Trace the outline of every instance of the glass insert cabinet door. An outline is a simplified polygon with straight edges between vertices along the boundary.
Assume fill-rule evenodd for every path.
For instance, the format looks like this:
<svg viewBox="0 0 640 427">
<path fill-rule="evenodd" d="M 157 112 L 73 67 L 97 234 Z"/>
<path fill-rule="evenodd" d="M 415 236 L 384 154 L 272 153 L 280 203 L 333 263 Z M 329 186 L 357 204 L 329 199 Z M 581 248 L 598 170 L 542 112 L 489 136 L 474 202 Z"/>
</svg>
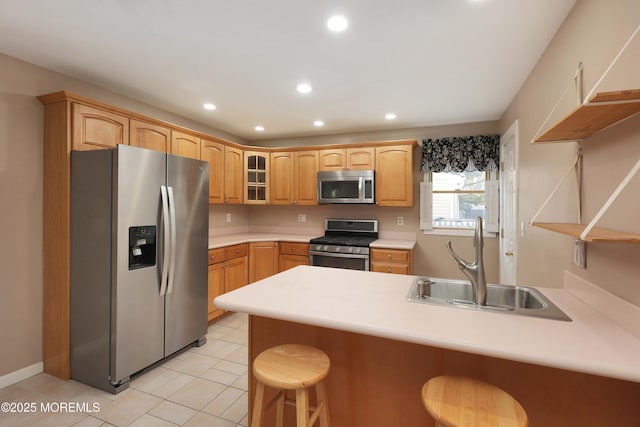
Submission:
<svg viewBox="0 0 640 427">
<path fill-rule="evenodd" d="M 269 154 L 267 153 L 246 151 L 244 154 L 245 164 L 245 203 L 250 204 L 264 204 L 268 203 L 269 197 L 268 185 L 269 179 Z"/>
</svg>

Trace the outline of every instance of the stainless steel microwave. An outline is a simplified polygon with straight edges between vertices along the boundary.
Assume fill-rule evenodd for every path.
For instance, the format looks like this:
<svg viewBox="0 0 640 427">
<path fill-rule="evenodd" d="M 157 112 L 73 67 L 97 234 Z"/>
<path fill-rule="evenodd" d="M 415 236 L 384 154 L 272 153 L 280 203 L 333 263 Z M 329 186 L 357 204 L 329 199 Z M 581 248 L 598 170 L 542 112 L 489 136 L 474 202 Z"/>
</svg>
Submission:
<svg viewBox="0 0 640 427">
<path fill-rule="evenodd" d="M 374 178 L 376 173 L 372 170 L 356 170 L 354 171 L 324 171 L 318 172 L 318 204 L 325 204 L 339 203 L 352 204 L 371 204 L 375 203 L 375 198 L 374 193 L 375 185 Z"/>
</svg>

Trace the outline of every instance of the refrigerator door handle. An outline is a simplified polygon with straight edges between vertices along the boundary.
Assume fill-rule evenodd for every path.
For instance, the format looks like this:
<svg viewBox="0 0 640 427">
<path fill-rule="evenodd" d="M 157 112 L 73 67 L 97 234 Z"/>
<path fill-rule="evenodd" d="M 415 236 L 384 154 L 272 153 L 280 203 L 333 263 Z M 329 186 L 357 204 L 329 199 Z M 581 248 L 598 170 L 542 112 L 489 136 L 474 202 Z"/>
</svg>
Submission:
<svg viewBox="0 0 640 427">
<path fill-rule="evenodd" d="M 164 296 L 166 293 L 166 289 L 169 270 L 170 246 L 168 241 L 170 233 L 170 229 L 169 204 L 167 192 L 167 187 L 161 184 L 161 195 L 163 214 L 163 224 L 164 228 L 163 239 L 163 251 L 162 268 L 160 292 L 160 296 Z"/>
<path fill-rule="evenodd" d="M 171 254 L 169 272 L 168 285 L 167 294 L 171 294 L 173 289 L 174 278 L 176 257 L 176 214 L 173 190 L 172 186 L 168 186 L 169 209 L 171 225 L 171 233 L 170 244 L 171 248 L 170 250 Z"/>
</svg>

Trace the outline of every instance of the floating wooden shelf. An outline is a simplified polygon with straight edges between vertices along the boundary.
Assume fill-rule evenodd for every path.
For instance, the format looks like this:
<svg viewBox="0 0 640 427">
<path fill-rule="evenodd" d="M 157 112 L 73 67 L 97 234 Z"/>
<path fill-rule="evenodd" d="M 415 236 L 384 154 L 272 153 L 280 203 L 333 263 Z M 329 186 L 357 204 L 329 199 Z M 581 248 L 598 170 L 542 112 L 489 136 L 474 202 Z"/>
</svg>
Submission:
<svg viewBox="0 0 640 427">
<path fill-rule="evenodd" d="M 534 139 L 533 143 L 542 143 L 566 141 L 574 141 L 586 138 L 620 121 L 640 112 L 640 89 L 596 93 L 587 103 L 579 106 L 572 112 L 546 131 Z"/>
<path fill-rule="evenodd" d="M 584 241 L 589 242 L 634 243 L 640 243 L 640 235 L 607 229 L 594 227 Z M 581 239 L 581 235 L 587 225 L 570 223 L 549 223 L 533 222 L 532 225 L 538 227 L 559 233 L 571 236 L 577 239 Z"/>
</svg>

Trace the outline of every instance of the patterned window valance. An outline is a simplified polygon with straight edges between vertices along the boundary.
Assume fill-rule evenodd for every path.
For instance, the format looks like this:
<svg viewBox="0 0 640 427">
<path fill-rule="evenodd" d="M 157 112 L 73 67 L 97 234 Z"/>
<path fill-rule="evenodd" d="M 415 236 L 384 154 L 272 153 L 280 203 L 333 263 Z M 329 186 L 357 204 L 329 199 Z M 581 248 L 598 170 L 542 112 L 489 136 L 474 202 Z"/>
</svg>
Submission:
<svg viewBox="0 0 640 427">
<path fill-rule="evenodd" d="M 465 170 L 474 171 L 497 170 L 499 163 L 499 135 L 481 135 L 477 136 L 455 137 L 436 139 L 424 139 L 422 147 L 422 172 L 441 172 L 446 171 L 461 172 Z"/>
</svg>

